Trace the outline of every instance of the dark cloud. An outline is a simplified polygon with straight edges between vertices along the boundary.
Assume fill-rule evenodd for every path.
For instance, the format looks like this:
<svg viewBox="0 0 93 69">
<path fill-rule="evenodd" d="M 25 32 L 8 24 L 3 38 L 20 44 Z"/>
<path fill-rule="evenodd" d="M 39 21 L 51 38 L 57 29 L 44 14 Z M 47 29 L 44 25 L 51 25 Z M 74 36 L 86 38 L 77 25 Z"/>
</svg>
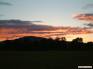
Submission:
<svg viewBox="0 0 93 69">
<path fill-rule="evenodd" d="M 4 5 L 11 6 L 12 4 L 8 2 L 0 2 L 0 5 Z"/>
<path fill-rule="evenodd" d="M 31 29 L 32 30 L 37 30 L 44 29 L 42 30 L 46 29 L 50 29 L 54 27 L 51 26 L 45 25 L 34 24 L 34 22 L 39 22 L 43 22 L 41 21 L 36 21 L 32 22 L 34 21 L 28 21 L 16 20 L 0 20 L 0 27 L 11 27 L 11 28 L 15 27 L 19 28 L 17 27 L 21 28 L 19 27 L 23 28 L 22 27 Z"/>
<path fill-rule="evenodd" d="M 12 26 L 15 25 L 13 26 L 24 25 L 28 25 L 32 23 L 30 21 L 26 21 L 16 20 L 0 20 L 0 26 L 10 26 L 8 25 Z"/>
<path fill-rule="evenodd" d="M 80 20 L 87 21 L 88 22 L 93 21 L 93 13 L 85 13 L 81 14 L 77 14 L 74 18 Z"/>
<path fill-rule="evenodd" d="M 91 23 L 87 23 L 89 24 L 83 24 L 89 27 L 93 28 L 93 24 Z"/>
<path fill-rule="evenodd" d="M 93 13 L 85 13 L 87 14 L 83 14 L 86 16 L 93 16 Z"/>
</svg>

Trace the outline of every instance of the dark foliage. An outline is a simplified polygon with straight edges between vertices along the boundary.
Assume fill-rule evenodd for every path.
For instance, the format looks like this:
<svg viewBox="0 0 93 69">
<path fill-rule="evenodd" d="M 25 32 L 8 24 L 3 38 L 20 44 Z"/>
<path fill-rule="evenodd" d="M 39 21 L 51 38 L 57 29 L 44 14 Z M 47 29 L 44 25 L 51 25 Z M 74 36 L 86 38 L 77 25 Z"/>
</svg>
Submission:
<svg viewBox="0 0 93 69">
<path fill-rule="evenodd" d="M 78 38 L 74 39 L 71 41 L 66 41 L 66 38 L 65 37 L 59 38 L 57 38 L 54 40 L 50 38 L 44 38 L 31 36 L 27 36 L 27 37 L 20 38 L 13 40 L 8 40 L 1 42 L 0 43 L 0 50 L 92 50 L 93 48 L 93 42 L 84 43 L 82 38 Z"/>
</svg>

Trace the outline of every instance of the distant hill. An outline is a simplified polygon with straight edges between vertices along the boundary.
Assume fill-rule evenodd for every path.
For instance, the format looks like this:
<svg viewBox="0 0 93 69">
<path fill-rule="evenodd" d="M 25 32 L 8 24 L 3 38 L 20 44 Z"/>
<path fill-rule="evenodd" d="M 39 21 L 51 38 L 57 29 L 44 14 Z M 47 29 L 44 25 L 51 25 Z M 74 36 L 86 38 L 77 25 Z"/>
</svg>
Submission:
<svg viewBox="0 0 93 69">
<path fill-rule="evenodd" d="M 74 39 L 73 40 L 69 42 L 65 40 L 65 37 L 61 39 L 58 39 L 58 38 L 54 40 L 50 38 L 46 38 L 31 36 L 27 36 L 25 37 L 20 38 L 13 40 L 8 40 L 1 42 L 0 43 L 0 50 L 93 50 L 93 42 L 83 43 L 83 39 L 82 38 L 78 38 Z"/>
</svg>

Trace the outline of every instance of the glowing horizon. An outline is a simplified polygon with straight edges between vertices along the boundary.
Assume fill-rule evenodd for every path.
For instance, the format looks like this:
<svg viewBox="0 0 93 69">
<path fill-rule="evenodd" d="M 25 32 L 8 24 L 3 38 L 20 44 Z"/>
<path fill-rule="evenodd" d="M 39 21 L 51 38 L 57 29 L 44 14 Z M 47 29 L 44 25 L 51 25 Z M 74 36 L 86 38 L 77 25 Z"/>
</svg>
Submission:
<svg viewBox="0 0 93 69">
<path fill-rule="evenodd" d="M 14 39 L 16 34 L 19 37 L 32 35 L 33 36 L 52 37 L 61 36 L 59 37 L 63 36 L 67 37 L 67 40 L 71 40 L 76 37 L 80 37 L 79 36 L 83 38 L 85 42 L 92 41 L 93 41 L 93 8 L 93 0 L 6 0 L 0 0 L 0 10 L 1 8 L 0 17 L 0 38 L 1 40 L 10 38 Z M 7 35 L 9 36 L 6 36 Z"/>
</svg>

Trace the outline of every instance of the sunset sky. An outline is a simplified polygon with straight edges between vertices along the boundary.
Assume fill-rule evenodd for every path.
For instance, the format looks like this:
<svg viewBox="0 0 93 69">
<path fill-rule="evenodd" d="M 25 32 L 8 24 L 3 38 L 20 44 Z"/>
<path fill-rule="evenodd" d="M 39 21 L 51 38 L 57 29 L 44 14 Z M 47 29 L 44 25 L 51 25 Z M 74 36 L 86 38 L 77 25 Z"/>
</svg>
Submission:
<svg viewBox="0 0 93 69">
<path fill-rule="evenodd" d="M 84 38 L 85 43 L 86 42 L 89 41 L 93 41 L 93 0 L 0 0 L 0 20 L 21 20 L 22 22 L 19 23 L 21 25 L 22 30 L 23 30 L 24 34 L 21 32 L 22 33 L 17 33 L 19 34 L 17 35 L 22 34 L 21 36 L 26 35 L 42 35 L 40 32 L 42 33 L 43 31 L 43 35 L 45 37 L 44 35 L 48 35 L 49 37 L 49 32 L 51 32 L 51 35 L 55 36 L 53 32 L 57 33 L 57 35 L 64 36 L 68 38 L 68 40 L 72 40 L 73 38 L 80 37 Z M 3 36 L 0 36 L 1 40 L 2 39 L 6 38 L 6 36 L 5 32 L 9 32 L 12 29 L 13 30 L 19 31 L 19 29 L 17 30 L 15 28 L 11 27 L 12 28 L 6 27 L 8 25 L 19 26 L 14 23 L 9 23 L 0 21 L 0 34 Z M 32 31 L 28 34 L 24 33 L 28 31 L 26 29 L 27 27 L 28 29 L 28 23 L 23 21 L 26 21 L 30 21 L 32 29 L 31 27 L 31 29 Z M 22 24 L 25 23 L 26 26 L 24 27 Z M 17 34 L 15 31 L 13 34 Z M 8 33 L 8 35 L 12 35 L 9 33 Z M 32 28 L 37 28 L 37 30 L 35 29 Z M 70 30 L 69 34 L 67 31 L 69 31 Z M 37 32 L 34 34 L 33 33 L 33 32 Z M 50 26 L 52 27 L 54 28 L 50 28 Z M 51 31 L 48 30 L 50 29 Z M 45 28 L 46 26 L 46 30 Z M 78 31 L 78 35 L 77 33 Z M 32 27 L 33 26 L 35 27 Z M 46 31 L 48 32 L 45 32 Z M 74 34 L 71 34 L 72 33 Z"/>
</svg>

